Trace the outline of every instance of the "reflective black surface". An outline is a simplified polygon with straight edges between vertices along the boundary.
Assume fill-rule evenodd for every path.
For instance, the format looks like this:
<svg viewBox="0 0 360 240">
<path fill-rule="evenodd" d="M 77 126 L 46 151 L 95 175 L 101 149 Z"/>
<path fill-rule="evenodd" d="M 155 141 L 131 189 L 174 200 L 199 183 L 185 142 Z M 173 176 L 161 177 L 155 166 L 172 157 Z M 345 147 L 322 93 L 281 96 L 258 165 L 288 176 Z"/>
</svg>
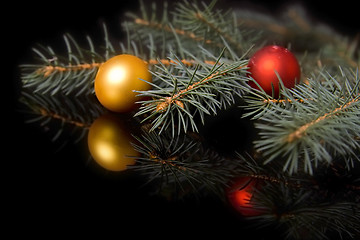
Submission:
<svg viewBox="0 0 360 240">
<path fill-rule="evenodd" d="M 90 160 L 85 137 L 73 145 L 73 140 L 80 136 L 65 130 L 57 140 L 52 141 L 57 132 L 58 123 L 42 126 L 39 122 L 27 123 L 32 116 L 28 108 L 18 101 L 21 95 L 20 75 L 17 65 L 31 61 L 31 47 L 37 43 L 53 45 L 62 45 L 61 35 L 65 32 L 69 32 L 79 39 L 88 34 L 101 40 L 100 27 L 101 20 L 106 21 L 116 38 L 121 37 L 120 22 L 123 11 L 137 9 L 137 5 L 130 1 L 120 1 L 116 7 L 113 1 L 108 4 L 100 2 L 73 6 L 70 2 L 41 4 L 29 2 L 22 6 L 21 13 L 17 7 L 12 8 L 13 14 L 12 18 L 15 24 L 5 29 L 5 37 L 10 42 L 4 47 L 10 50 L 9 58 L 10 70 L 4 69 L 7 77 L 3 80 L 9 83 L 10 95 L 3 100 L 5 111 L 10 105 L 9 114 L 2 115 L 3 120 L 2 131 L 4 137 L 2 160 L 4 164 L 1 171 L 4 178 L 2 182 L 5 201 L 3 207 L 6 224 L 16 229 L 10 233 L 16 236 L 20 234 L 51 237 L 65 234 L 70 229 L 76 230 L 80 236 L 95 232 L 102 234 L 112 234 L 118 238 L 130 233 L 133 238 L 140 235 L 151 236 L 190 236 L 194 234 L 199 236 L 217 234 L 239 238 L 250 234 L 256 239 L 267 239 L 271 234 L 276 235 L 276 231 L 264 232 L 254 232 L 244 227 L 243 221 L 219 199 L 211 197 L 199 200 L 194 198 L 186 201 L 168 201 L 164 198 L 149 194 L 148 189 L 140 189 L 144 179 L 126 172 L 116 173 L 103 170 Z M 355 32 L 352 26 L 351 12 L 354 8 L 342 6 L 343 11 L 351 11 L 343 18 L 345 26 L 351 33 Z M 334 10 L 324 14 L 323 8 L 317 6 L 313 11 L 321 11 L 319 15 L 332 20 Z M 220 134 L 216 132 L 208 132 L 211 139 L 208 145 L 217 145 L 216 140 Z M 3 88 L 6 97 L 8 91 Z"/>
</svg>

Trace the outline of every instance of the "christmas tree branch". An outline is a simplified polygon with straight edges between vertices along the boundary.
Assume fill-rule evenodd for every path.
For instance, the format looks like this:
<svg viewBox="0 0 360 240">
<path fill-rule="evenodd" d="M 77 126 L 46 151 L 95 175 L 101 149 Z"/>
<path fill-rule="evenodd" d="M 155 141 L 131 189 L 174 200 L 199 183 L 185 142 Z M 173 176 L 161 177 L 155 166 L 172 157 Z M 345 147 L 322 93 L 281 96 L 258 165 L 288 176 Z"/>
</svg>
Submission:
<svg viewBox="0 0 360 240">
<path fill-rule="evenodd" d="M 255 142 L 255 147 L 268 158 L 265 163 L 278 159 L 284 159 L 285 163 L 283 169 L 292 173 L 298 170 L 299 165 L 303 166 L 305 172 L 313 173 L 313 165 L 318 166 L 320 162 L 332 163 L 334 156 L 351 156 L 356 159 L 357 150 L 360 148 L 360 144 L 356 137 L 360 135 L 360 100 L 359 102 L 360 94 L 359 85 L 360 80 L 358 72 L 346 71 L 341 70 L 341 75 L 336 79 L 330 75 L 322 74 L 322 83 L 317 79 L 309 79 L 309 85 L 298 85 L 294 90 L 284 90 L 283 94 L 286 100 L 285 102 L 276 102 L 270 101 L 266 102 L 267 107 L 261 109 L 260 122 L 255 125 L 260 131 L 260 139 Z M 263 104 L 263 98 L 260 97 L 258 105 L 251 100 L 249 103 L 254 105 L 249 108 Z"/>
<path fill-rule="evenodd" d="M 45 94 L 49 92 L 53 95 L 59 92 L 68 95 L 75 91 L 77 96 L 90 94 L 94 94 L 93 82 L 98 69 L 107 59 L 106 57 L 113 56 L 107 53 L 104 57 L 100 57 L 96 60 L 90 56 L 100 55 L 94 51 L 93 47 L 89 50 L 82 50 L 78 47 L 78 52 L 73 52 L 71 49 L 71 43 L 77 46 L 77 42 L 68 34 L 64 36 L 68 51 L 68 56 L 63 57 L 56 54 L 50 46 L 46 48 L 42 47 L 43 51 L 34 48 L 33 51 L 39 56 L 42 61 L 42 64 L 24 64 L 20 66 L 23 74 L 22 76 L 23 88 L 31 88 L 35 87 L 34 91 Z M 147 59 L 149 60 L 143 60 L 151 66 L 161 64 L 165 66 L 169 66 L 176 63 L 168 59 Z M 194 66 L 198 63 L 194 60 L 182 59 L 180 62 L 189 67 Z M 209 60 L 204 60 L 205 64 L 215 65 L 215 61 Z M 131 50 L 123 48 L 125 54 Z M 59 61 L 62 59 L 69 59 L 69 61 Z M 72 63 L 71 59 L 76 59 L 75 63 Z M 91 57 L 85 57 L 86 53 Z M 90 37 L 87 41 L 91 42 Z M 67 40 L 71 37 L 71 41 Z M 105 44 L 110 46 L 110 43 Z"/>
<path fill-rule="evenodd" d="M 179 91 L 175 94 L 170 97 L 163 97 L 165 98 L 158 100 L 160 101 L 157 106 L 156 109 L 157 112 L 164 112 L 170 105 L 174 103 L 178 105 L 183 108 L 184 108 L 184 104 L 182 103 L 181 98 L 185 95 L 189 94 L 193 91 L 194 91 L 198 88 L 202 87 L 202 85 L 206 85 L 207 83 L 213 79 L 226 74 L 227 70 L 223 71 L 216 72 L 207 77 L 204 78 L 199 81 L 192 84 L 191 84 L 184 89 Z"/>
<path fill-rule="evenodd" d="M 63 66 L 54 66 L 50 65 L 39 68 L 37 71 L 38 74 L 43 74 L 44 77 L 48 77 L 55 72 L 60 72 L 77 71 L 88 70 L 97 69 L 104 63 L 100 62 L 102 63 L 85 63 L 74 65 L 70 65 L 62 67 Z"/>
<path fill-rule="evenodd" d="M 78 71 L 87 70 L 91 71 L 92 69 L 96 69 L 96 70 L 105 62 L 95 62 L 91 63 L 84 63 L 75 65 L 59 66 L 48 65 L 46 66 L 40 67 L 35 71 L 39 74 L 43 74 L 44 77 L 48 77 L 52 74 L 56 72 L 58 73 L 61 72 L 74 72 Z M 167 59 L 150 59 L 147 61 L 143 61 L 150 65 L 155 65 L 160 63 L 166 66 L 170 66 L 170 64 L 176 64 L 175 62 Z M 183 59 L 181 61 L 184 65 L 189 66 L 195 66 L 196 64 L 197 63 L 193 60 L 189 60 Z M 206 61 L 205 59 L 204 63 L 213 65 L 216 63 L 213 61 Z"/>
<path fill-rule="evenodd" d="M 154 81 L 157 85 L 153 84 L 153 89 L 145 92 L 139 92 L 141 96 L 151 97 L 151 100 L 142 101 L 142 106 L 135 116 L 146 115 L 143 121 L 152 120 L 152 126 L 151 131 L 160 128 L 159 134 L 168 127 L 171 127 L 174 133 L 175 129 L 187 131 L 189 124 L 193 131 L 197 131 L 195 117 L 198 113 L 203 122 L 204 114 L 216 114 L 217 109 L 231 105 L 234 101 L 233 95 L 247 90 L 245 72 L 245 68 L 246 61 L 240 61 L 229 63 L 220 63 L 222 56 L 221 54 L 213 66 L 199 60 L 197 67 L 188 67 L 182 63 L 180 59 L 175 56 L 172 61 L 177 63 L 170 68 L 161 65 L 157 72 L 152 75 L 156 77 Z"/>
<path fill-rule="evenodd" d="M 359 234 L 359 206 L 355 203 L 348 201 L 333 201 L 325 199 L 319 202 L 319 199 L 313 199 L 314 195 L 319 196 L 314 191 L 310 190 L 294 188 L 289 188 L 283 185 L 269 183 L 264 186 L 262 190 L 254 193 L 253 204 L 255 208 L 263 209 L 269 212 L 257 217 L 253 217 L 257 222 L 257 227 L 270 226 L 277 228 L 282 228 L 285 230 L 283 235 L 284 239 L 329 239 L 329 236 L 336 236 L 340 238 L 347 237 L 353 238 Z"/>
<path fill-rule="evenodd" d="M 305 9 L 300 5 L 289 5 L 288 9 L 284 9 L 283 14 L 277 14 L 271 15 L 245 9 L 239 9 L 235 11 L 237 22 L 242 25 L 243 30 L 262 31 L 260 38 L 267 43 L 282 43 L 283 45 L 290 44 L 292 49 L 297 52 L 300 59 L 302 58 L 302 72 L 305 73 L 303 76 L 313 73 L 315 69 L 314 66 L 321 68 L 327 65 L 330 72 L 330 66 L 335 66 L 334 71 L 339 66 L 356 68 L 360 66 L 359 49 L 359 36 L 352 38 L 341 35 L 322 22 L 315 21 L 307 16 Z M 302 54 L 306 50 L 306 56 Z"/>
<path fill-rule="evenodd" d="M 229 43 L 234 50 L 240 52 L 244 50 L 241 44 L 239 44 L 243 41 L 239 41 L 240 34 L 236 25 L 232 25 L 235 23 L 235 17 L 230 25 L 230 20 L 231 18 L 229 12 L 224 12 L 220 10 L 214 10 L 215 5 L 217 1 L 214 0 L 206 6 L 203 2 L 203 9 L 201 9 L 199 5 L 185 1 L 177 6 L 175 14 L 177 21 L 182 24 L 193 32 L 199 31 L 200 28 L 202 32 L 205 28 L 207 32 L 212 32 L 216 36 L 221 36 L 228 43 Z M 209 39 L 213 39 L 213 37 L 207 37 L 206 43 L 212 43 Z M 196 26 L 191 28 L 188 26 Z"/>
<path fill-rule="evenodd" d="M 90 37 L 86 38 L 89 45 L 89 49 L 85 49 L 81 47 L 70 34 L 65 34 L 63 38 L 67 49 L 67 56 L 59 56 L 50 46 L 46 47 L 40 46 L 40 50 L 34 47 L 33 50 L 39 58 L 40 62 L 39 64 L 24 64 L 20 66 L 22 73 L 22 82 L 24 88 L 35 88 L 33 92 L 39 92 L 43 94 L 49 93 L 53 95 L 61 92 L 62 94 L 69 95 L 76 91 L 76 96 L 92 94 L 94 93 L 93 84 L 98 67 L 110 56 L 114 55 L 114 49 L 109 40 L 106 34 L 105 37 L 105 51 L 103 56 L 96 52 L 94 45 Z M 104 25 L 104 32 L 107 34 L 106 27 Z"/>
<path fill-rule="evenodd" d="M 286 141 L 292 143 L 290 142 L 296 141 L 296 140 L 301 138 L 305 135 L 307 130 L 311 127 L 316 124 L 322 124 L 319 122 L 325 120 L 330 117 L 331 117 L 335 114 L 339 114 L 340 112 L 345 111 L 349 106 L 349 108 L 353 105 L 351 104 L 356 104 L 359 100 L 360 95 L 358 97 L 337 108 L 330 112 L 328 112 L 314 120 L 310 122 L 309 122 L 295 130 L 294 132 L 290 133 L 286 139 Z"/>
<path fill-rule="evenodd" d="M 149 45 L 153 41 L 158 42 L 152 50 L 156 49 L 159 57 L 165 57 L 165 54 L 158 54 L 170 51 L 184 59 L 183 49 L 186 45 L 186 50 L 191 52 L 195 55 L 201 54 L 201 49 L 199 52 L 199 45 L 205 46 L 209 49 L 213 49 L 213 53 L 219 54 L 225 46 L 232 49 L 238 53 L 242 54 L 250 48 L 257 37 L 239 29 L 234 15 L 213 9 L 217 1 L 212 1 L 209 5 L 204 4 L 190 3 L 185 1 L 174 3 L 174 11 L 171 17 L 169 16 L 166 3 L 163 7 L 162 16 L 158 16 L 155 10 L 158 7 L 154 4 L 150 16 L 143 3 L 141 3 L 141 12 L 139 15 L 133 14 L 127 14 L 132 20 L 123 24 L 130 33 L 132 39 L 141 38 L 138 40 Z M 151 32 L 151 39 L 146 36 Z"/>
<path fill-rule="evenodd" d="M 155 21 L 150 22 L 140 18 L 135 18 L 134 21 L 134 23 L 139 25 L 141 26 L 145 26 L 155 30 L 164 31 L 170 33 L 174 33 L 180 36 L 182 36 L 195 41 L 196 42 L 204 42 L 207 44 L 211 44 L 214 43 L 210 40 L 209 39 L 205 41 L 204 37 L 198 36 L 197 36 L 192 32 L 185 31 L 181 29 L 174 28 L 168 25 L 168 23 L 165 24 L 159 23 Z"/>
<path fill-rule="evenodd" d="M 282 239 L 326 239 L 334 233 L 339 234 L 340 237 L 346 237 L 346 235 L 352 237 L 359 233 L 359 214 L 360 209 L 358 204 L 354 203 L 358 197 L 356 190 L 356 182 L 360 179 L 349 179 L 349 181 L 343 181 L 346 176 L 353 176 L 346 169 L 345 173 L 335 172 L 335 177 L 331 182 L 327 182 L 331 177 L 329 173 L 333 170 L 325 167 L 316 177 L 305 174 L 294 174 L 290 176 L 280 171 L 282 163 L 275 161 L 267 165 L 263 165 L 259 159 L 254 159 L 250 154 L 246 155 L 238 155 L 239 159 L 233 160 L 239 162 L 239 176 L 244 177 L 248 177 L 249 181 L 253 181 L 255 188 L 251 191 L 252 195 L 250 202 L 252 210 L 256 210 L 261 212 L 261 214 L 249 217 L 256 224 L 254 229 L 271 228 L 279 228 L 283 229 Z M 329 223 L 329 218 L 332 221 L 341 221 L 341 224 L 333 223 Z M 329 185 L 333 186 L 335 184 L 338 188 L 329 189 Z M 353 185 L 355 188 L 348 188 Z M 334 214 L 333 218 L 330 216 Z"/>
<path fill-rule="evenodd" d="M 59 113 L 52 112 L 49 110 L 44 108 L 40 108 L 39 110 L 39 114 L 42 116 L 50 118 L 55 120 L 59 120 L 64 123 L 76 126 L 82 128 L 87 129 L 90 127 L 89 123 L 85 123 L 81 121 L 74 120 L 70 118 L 57 114 Z"/>
<path fill-rule="evenodd" d="M 24 90 L 21 95 L 20 102 L 26 105 L 31 110 L 26 114 L 30 114 L 32 117 L 27 120 L 28 123 L 32 123 L 37 122 L 41 126 L 48 130 L 52 128 L 56 130 L 52 137 L 52 141 L 55 141 L 60 138 L 63 133 L 65 128 L 70 129 L 73 134 L 77 134 L 78 136 L 75 142 L 80 141 L 86 134 L 92 122 L 99 116 L 104 113 L 104 109 L 94 101 L 94 96 L 90 95 L 82 96 L 76 98 L 76 101 L 68 96 L 62 95 L 56 97 L 32 92 L 28 92 Z M 61 126 L 57 128 L 54 126 L 60 126 Z"/>
<path fill-rule="evenodd" d="M 200 142 L 194 139 L 189 135 L 185 134 L 173 136 L 169 128 L 160 136 L 155 132 L 144 131 L 141 135 L 135 137 L 137 142 L 133 147 L 143 156 L 137 159 L 137 164 L 129 168 L 147 176 L 149 180 L 145 183 L 156 182 L 159 184 L 159 190 L 166 185 L 171 185 L 174 193 L 174 188 L 179 187 L 184 191 L 189 185 L 197 194 L 204 188 L 210 190 L 214 193 L 222 192 L 229 179 L 236 174 L 237 162 L 228 166 L 226 159 L 204 148 Z"/>
</svg>

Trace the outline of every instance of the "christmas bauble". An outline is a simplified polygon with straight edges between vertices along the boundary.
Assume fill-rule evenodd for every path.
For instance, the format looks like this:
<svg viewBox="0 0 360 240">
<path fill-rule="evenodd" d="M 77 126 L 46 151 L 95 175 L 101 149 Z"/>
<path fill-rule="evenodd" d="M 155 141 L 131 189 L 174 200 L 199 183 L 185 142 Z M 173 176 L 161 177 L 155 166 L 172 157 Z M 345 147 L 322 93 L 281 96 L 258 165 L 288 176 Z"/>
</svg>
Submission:
<svg viewBox="0 0 360 240">
<path fill-rule="evenodd" d="M 141 100 L 133 90 L 142 91 L 149 90 L 151 86 L 146 82 L 151 82 L 151 75 L 148 69 L 147 63 L 137 57 L 132 55 L 123 54 L 111 58 L 100 66 L 95 79 L 94 87 L 96 96 L 101 104 L 108 109 L 115 112 L 127 112 L 134 109 L 137 101 Z"/>
<path fill-rule="evenodd" d="M 296 82 L 299 82 L 301 73 L 299 64 L 295 56 L 287 49 L 279 46 L 272 45 L 270 46 L 266 46 L 259 50 L 250 58 L 248 66 L 249 68 L 249 74 L 261 87 L 266 93 L 275 97 L 279 97 L 279 77 L 286 88 L 291 88 L 295 86 Z M 255 88 L 259 89 L 257 85 L 253 82 L 250 82 L 249 85 Z"/>
<path fill-rule="evenodd" d="M 262 210 L 254 208 L 254 207 L 252 203 L 253 194 L 255 189 L 255 180 L 249 177 L 241 177 L 236 180 L 227 191 L 227 196 L 230 203 L 232 207 L 242 215 L 245 216 L 257 216 L 262 214 L 263 212 Z"/>
<path fill-rule="evenodd" d="M 127 166 L 135 164 L 135 157 L 140 155 L 131 145 L 133 139 L 126 124 L 118 117 L 111 115 L 103 115 L 94 121 L 91 126 L 88 133 L 88 146 L 90 153 L 95 161 L 104 168 L 111 171 L 121 171 L 127 169 Z"/>
</svg>

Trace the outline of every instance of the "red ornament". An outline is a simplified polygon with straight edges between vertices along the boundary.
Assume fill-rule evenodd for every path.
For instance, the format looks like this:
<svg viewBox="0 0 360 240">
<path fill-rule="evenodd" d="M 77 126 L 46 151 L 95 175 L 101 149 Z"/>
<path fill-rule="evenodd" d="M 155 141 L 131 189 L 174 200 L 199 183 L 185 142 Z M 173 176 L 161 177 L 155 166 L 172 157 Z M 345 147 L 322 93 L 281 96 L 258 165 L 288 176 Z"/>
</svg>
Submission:
<svg viewBox="0 0 360 240">
<path fill-rule="evenodd" d="M 256 52 L 250 59 L 248 65 L 250 74 L 247 76 L 251 76 L 261 87 L 266 93 L 275 97 L 279 97 L 279 76 L 283 83 L 286 88 L 293 88 L 297 82 L 299 82 L 301 73 L 299 64 L 296 58 L 288 49 L 274 45 L 264 47 Z M 253 82 L 249 82 L 249 85 L 254 88 L 259 89 L 257 85 Z M 273 90 L 274 87 L 274 93 L 272 92 Z"/>
<path fill-rule="evenodd" d="M 256 181 L 249 177 L 244 177 L 237 179 L 237 180 L 229 189 L 227 193 L 227 196 L 232 207 L 242 215 L 245 216 L 258 216 L 264 213 L 261 209 L 256 209 L 253 205 L 251 201 L 252 201 L 253 194 L 255 189 L 255 185 Z"/>
</svg>

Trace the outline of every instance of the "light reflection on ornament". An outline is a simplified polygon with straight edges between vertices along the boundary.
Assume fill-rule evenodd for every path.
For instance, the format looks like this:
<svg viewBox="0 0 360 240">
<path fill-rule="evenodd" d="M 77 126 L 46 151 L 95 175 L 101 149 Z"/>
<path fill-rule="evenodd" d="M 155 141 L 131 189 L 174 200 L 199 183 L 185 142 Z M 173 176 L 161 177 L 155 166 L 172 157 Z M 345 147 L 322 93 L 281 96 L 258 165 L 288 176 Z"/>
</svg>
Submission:
<svg viewBox="0 0 360 240">
<path fill-rule="evenodd" d="M 135 164 L 135 157 L 139 156 L 139 154 L 130 143 L 134 140 L 130 134 L 128 126 L 120 118 L 110 114 L 105 115 L 101 116 L 92 123 L 88 133 L 88 146 L 90 153 L 95 161 L 102 167 L 111 171 L 122 171 L 127 169 L 127 166 Z"/>
<path fill-rule="evenodd" d="M 268 59 L 264 60 L 263 65 L 264 72 L 265 71 L 270 72 L 272 75 L 276 66 L 275 62 L 273 61 L 275 60 L 271 60 Z"/>
<path fill-rule="evenodd" d="M 121 85 L 126 78 L 126 69 L 125 71 L 123 67 L 117 67 L 110 69 L 110 70 L 108 74 L 109 83 L 113 84 L 114 85 Z"/>
<path fill-rule="evenodd" d="M 100 160 L 101 158 L 103 163 L 104 161 L 104 164 L 111 164 L 111 162 L 115 159 L 117 154 L 116 152 L 116 148 L 113 147 L 112 144 L 107 143 L 109 142 L 97 142 L 99 143 L 95 146 L 94 147 L 94 151 L 97 152 L 97 155 Z"/>
</svg>

